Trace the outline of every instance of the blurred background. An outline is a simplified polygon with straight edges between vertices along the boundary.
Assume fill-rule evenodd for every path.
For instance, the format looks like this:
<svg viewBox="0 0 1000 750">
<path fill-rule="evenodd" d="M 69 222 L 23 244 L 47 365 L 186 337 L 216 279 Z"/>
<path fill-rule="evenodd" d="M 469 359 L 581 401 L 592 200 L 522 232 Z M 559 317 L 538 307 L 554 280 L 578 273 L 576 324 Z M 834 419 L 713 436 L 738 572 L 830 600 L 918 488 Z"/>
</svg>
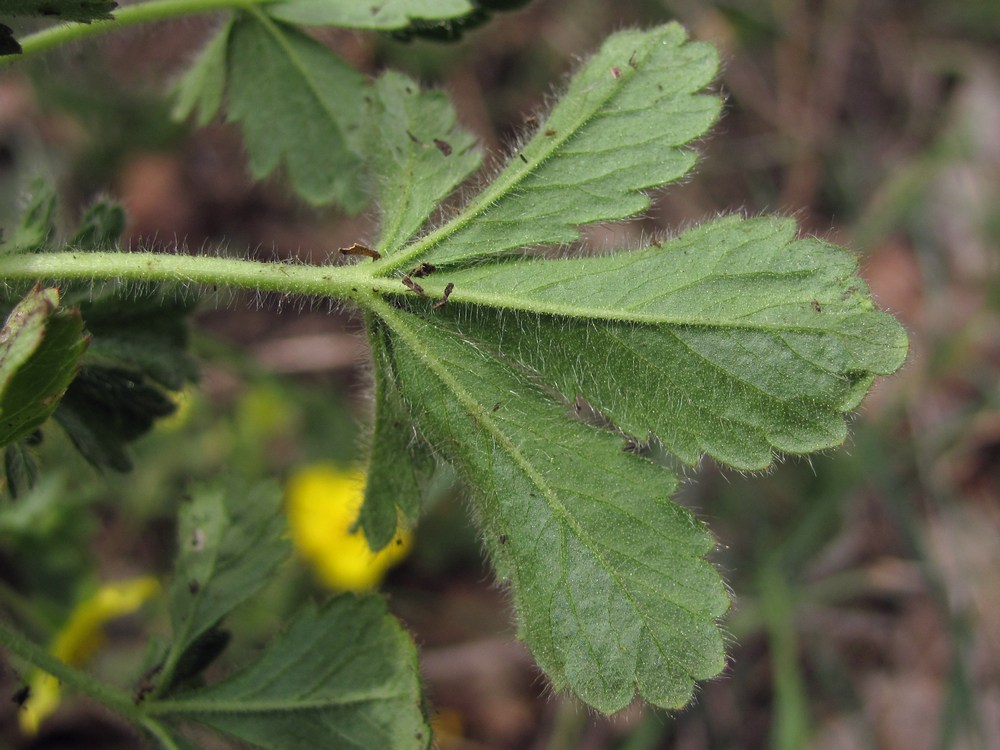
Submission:
<svg viewBox="0 0 1000 750">
<path fill-rule="evenodd" d="M 912 351 L 902 372 L 877 385 L 856 417 L 848 444 L 831 454 L 783 461 L 765 476 L 746 476 L 707 464 L 691 474 L 679 498 L 708 523 L 720 542 L 714 558 L 735 594 L 727 620 L 731 664 L 720 678 L 701 686 L 693 706 L 672 714 L 638 706 L 602 719 L 552 691 L 514 636 L 507 596 L 495 587 L 459 494 L 445 478 L 408 558 L 384 584 L 393 610 L 413 633 L 420 649 L 428 698 L 441 750 L 531 749 L 904 748 L 1000 748 L 1000 4 L 993 0 L 537 0 L 447 44 L 338 31 L 319 34 L 352 64 L 371 74 L 390 66 L 450 92 L 461 120 L 491 153 L 503 154 L 582 57 L 614 30 L 675 19 L 722 50 L 725 115 L 701 147 L 704 159 L 689 180 L 664 192 L 643 220 L 587 230 L 595 247 L 634 246 L 642 238 L 731 212 L 794 214 L 805 232 L 843 244 L 855 252 L 879 305 L 897 315 L 911 333 Z M 319 460 L 347 467 L 361 458 L 360 440 L 370 407 L 365 347 L 352 312 L 302 301 L 231 296 L 207 303 L 197 316 L 196 350 L 204 359 L 200 387 L 185 396 L 180 415 L 135 446 L 136 472 L 104 477 L 71 458 L 54 429 L 42 447 L 49 495 L 18 516 L 2 515 L 0 606 L 25 608 L 19 592 L 45 590 L 51 614 L 73 599 L 60 582 L 170 571 L 177 503 L 192 477 L 209 477 L 228 467 L 253 475 L 285 477 Z M 129 211 L 128 242 L 137 247 L 217 248 L 258 257 L 325 261 L 337 248 L 374 238 L 373 218 L 304 207 L 278 179 L 255 185 L 247 176 L 238 129 L 221 123 L 200 129 L 170 121 L 167 89 L 219 21 L 200 17 L 107 35 L 0 73 L 0 224 L 10 221 L 31 178 L 41 174 L 58 181 L 67 225 L 100 194 L 118 197 Z M 0 748 L 133 747 L 135 739 L 86 702 L 69 703 L 33 740 L 17 736 L 14 703 L 0 700 Z M 294 566 L 244 610 L 226 658 L 234 664 L 276 627 L 296 597 L 321 591 L 310 571 Z M 146 624 L 119 623 L 94 669 L 113 678 L 133 670 Z M 0 699 L 17 691 L 16 675 L 0 673 Z"/>
</svg>

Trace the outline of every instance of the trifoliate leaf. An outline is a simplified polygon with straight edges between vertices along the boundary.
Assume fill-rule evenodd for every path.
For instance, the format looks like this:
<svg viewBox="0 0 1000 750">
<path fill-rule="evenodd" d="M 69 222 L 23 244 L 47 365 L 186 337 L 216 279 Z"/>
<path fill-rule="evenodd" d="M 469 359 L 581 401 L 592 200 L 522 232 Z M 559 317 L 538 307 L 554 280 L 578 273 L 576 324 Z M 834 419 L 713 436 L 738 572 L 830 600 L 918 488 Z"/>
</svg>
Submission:
<svg viewBox="0 0 1000 750">
<path fill-rule="evenodd" d="M 369 331 L 375 365 L 374 375 L 375 418 L 368 466 L 364 500 L 359 519 L 369 545 L 375 551 L 384 548 L 397 534 L 400 512 L 413 526 L 421 514 L 424 490 L 434 471 L 435 460 L 424 440 L 418 433 L 396 382 L 391 341 L 383 327 L 377 325 Z"/>
<path fill-rule="evenodd" d="M 359 2 L 355 0 L 286 0 L 266 7 L 268 14 L 287 22 L 308 25 L 329 25 L 365 29 L 399 29 L 416 20 L 438 20 L 454 18 L 470 13 L 474 7 L 470 0 L 380 0 L 376 2 Z"/>
<path fill-rule="evenodd" d="M 438 320 L 429 321 L 386 308 L 384 320 L 392 335 L 396 373 L 421 432 L 463 475 L 471 487 L 486 541 L 501 581 L 509 582 L 519 618 L 519 633 L 557 688 L 571 687 L 583 700 L 608 714 L 625 707 L 638 695 L 659 706 L 681 706 L 689 700 L 695 680 L 715 675 L 723 667 L 723 643 L 715 621 L 729 606 L 722 580 L 703 557 L 714 546 L 711 536 L 691 514 L 668 500 L 677 480 L 670 473 L 622 449 L 623 438 L 567 417 L 567 405 L 555 402 L 517 370 L 494 358 Z"/>
<path fill-rule="evenodd" d="M 445 280 L 454 288 L 441 314 L 458 319 L 466 335 L 545 376 L 545 382 L 569 399 L 581 395 L 621 429 L 645 441 L 651 433 L 684 462 L 695 463 L 705 453 L 739 469 L 762 469 L 771 463 L 773 450 L 803 454 L 842 444 L 846 434 L 843 412 L 854 409 L 875 376 L 897 370 L 908 352 L 905 332 L 891 316 L 875 310 L 851 254 L 815 239 L 795 239 L 795 222 L 784 218 L 743 219 L 733 216 L 693 229 L 671 242 L 603 257 L 556 260 L 532 260 L 440 273 L 423 284 L 427 295 L 442 294 Z"/>
<path fill-rule="evenodd" d="M 251 174 L 260 180 L 284 163 L 293 189 L 314 205 L 336 202 L 352 213 L 362 210 L 369 200 L 364 189 L 364 168 L 358 152 L 363 133 L 364 94 L 363 77 L 323 45 L 298 30 L 257 13 L 239 15 L 230 29 L 228 51 L 228 118 L 241 123 L 248 152 Z"/>
<path fill-rule="evenodd" d="M 2 10 L 5 15 L 14 16 L 32 16 L 47 17 L 67 21 L 89 22 L 93 20 L 104 20 L 113 18 L 111 12 L 119 4 L 111 0 L 5 0 Z"/>
<path fill-rule="evenodd" d="M 319 607 L 307 606 L 286 631 L 270 642 L 259 659 L 241 672 L 214 685 L 144 706 L 153 715 L 203 723 L 255 747 L 270 750 L 310 750 L 335 747 L 347 750 L 426 748 L 430 741 L 430 730 L 422 711 L 414 645 L 379 598 L 342 595 Z"/>
<path fill-rule="evenodd" d="M 83 323 L 78 313 L 61 308 L 58 290 L 36 287 L 12 310 L 0 332 L 0 446 L 6 446 L 30 436 L 56 409 L 79 368 L 88 340 L 83 331 Z"/>
<path fill-rule="evenodd" d="M 480 159 L 473 136 L 458 126 L 454 110 L 444 92 L 421 92 L 418 85 L 400 73 L 388 72 L 377 81 L 372 95 L 371 162 L 378 180 L 381 211 L 381 234 L 378 247 L 383 256 L 392 253 L 417 232 L 442 200 L 479 167 Z"/>
<path fill-rule="evenodd" d="M 647 209 L 650 199 L 643 191 L 673 182 L 688 172 L 695 162 L 695 153 L 686 145 L 704 133 L 719 115 L 719 98 L 699 93 L 713 78 L 718 66 L 716 51 L 707 44 L 686 42 L 683 30 L 674 23 L 649 32 L 625 31 L 608 38 L 602 48 L 573 78 L 565 95 L 532 138 L 494 181 L 452 220 L 382 263 L 383 269 L 404 267 L 418 260 L 435 264 L 449 263 L 536 245 L 568 243 L 579 238 L 578 225 L 627 217 Z"/>
<path fill-rule="evenodd" d="M 194 113 L 196 125 L 204 126 L 213 120 L 221 108 L 225 92 L 227 68 L 227 54 L 232 21 L 230 20 L 213 36 L 175 87 L 176 102 L 171 114 L 175 120 L 184 121 Z"/>
<path fill-rule="evenodd" d="M 168 689 L 174 680 L 190 677 L 191 668 L 183 669 L 179 667 L 192 649 L 217 654 L 218 636 L 210 636 L 223 617 L 262 588 L 268 581 L 276 568 L 290 554 L 279 486 L 270 482 L 248 486 L 234 480 L 225 485 L 197 488 L 190 504 L 181 509 L 178 535 L 179 552 L 169 598 L 173 640 L 162 673 L 162 690 Z"/>
</svg>

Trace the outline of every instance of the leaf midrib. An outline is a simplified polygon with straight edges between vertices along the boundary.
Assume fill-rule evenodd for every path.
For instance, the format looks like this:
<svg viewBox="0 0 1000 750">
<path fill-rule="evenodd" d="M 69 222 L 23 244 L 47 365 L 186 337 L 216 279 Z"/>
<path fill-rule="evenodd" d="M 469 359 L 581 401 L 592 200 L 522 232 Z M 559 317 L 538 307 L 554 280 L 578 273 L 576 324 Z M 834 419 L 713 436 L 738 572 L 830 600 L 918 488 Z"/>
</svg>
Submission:
<svg viewBox="0 0 1000 750">
<path fill-rule="evenodd" d="M 418 354 L 423 362 L 454 395 L 463 406 L 476 420 L 504 449 L 539 491 L 553 513 L 584 545 L 624 598 L 642 622 L 643 628 L 652 636 L 656 631 L 646 610 L 635 599 L 629 589 L 601 552 L 599 544 L 585 531 L 555 494 L 554 490 L 494 420 L 491 411 L 486 409 L 454 379 L 450 373 L 424 345 L 417 334 L 411 330 L 400 313 L 383 302 L 377 312 L 382 318 L 405 343 Z M 652 637 L 657 649 L 667 659 L 668 655 L 656 637 Z M 699 614 L 675 601 L 675 605 L 688 611 L 693 615 Z"/>
<path fill-rule="evenodd" d="M 385 276 L 402 266 L 412 263 L 440 243 L 466 226 L 506 194 L 514 190 L 539 169 L 567 142 L 575 137 L 586 124 L 600 113 L 608 102 L 617 97 L 631 78 L 639 73 L 636 67 L 629 66 L 609 89 L 607 94 L 586 112 L 579 117 L 573 127 L 566 128 L 566 132 L 547 138 L 544 142 L 547 146 L 536 159 L 518 166 L 518 160 L 512 156 L 504 172 L 513 164 L 516 168 L 506 181 L 496 179 L 484 190 L 450 222 L 431 232 L 404 250 L 376 264 L 373 275 Z M 652 55 L 652 45 L 643 50 L 643 62 Z M 537 134 L 543 132 L 541 124 L 535 135 L 527 143 L 538 142 Z M 517 153 L 522 153 L 523 149 L 519 149 Z"/>
</svg>

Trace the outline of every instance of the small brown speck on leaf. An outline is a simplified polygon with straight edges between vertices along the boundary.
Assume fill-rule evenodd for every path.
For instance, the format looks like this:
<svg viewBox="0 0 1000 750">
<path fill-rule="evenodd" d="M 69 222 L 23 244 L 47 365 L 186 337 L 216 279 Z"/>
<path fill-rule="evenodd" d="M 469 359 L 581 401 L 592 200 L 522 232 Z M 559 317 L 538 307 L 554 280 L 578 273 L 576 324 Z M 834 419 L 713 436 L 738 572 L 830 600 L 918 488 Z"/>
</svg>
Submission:
<svg viewBox="0 0 1000 750">
<path fill-rule="evenodd" d="M 617 80 L 621 78 L 622 74 L 621 68 L 617 66 L 613 66 L 610 71 L 613 78 Z"/>
<path fill-rule="evenodd" d="M 453 150 L 451 145 L 447 142 L 443 140 L 435 138 L 433 141 L 434 144 L 445 157 L 450 156 Z"/>
</svg>

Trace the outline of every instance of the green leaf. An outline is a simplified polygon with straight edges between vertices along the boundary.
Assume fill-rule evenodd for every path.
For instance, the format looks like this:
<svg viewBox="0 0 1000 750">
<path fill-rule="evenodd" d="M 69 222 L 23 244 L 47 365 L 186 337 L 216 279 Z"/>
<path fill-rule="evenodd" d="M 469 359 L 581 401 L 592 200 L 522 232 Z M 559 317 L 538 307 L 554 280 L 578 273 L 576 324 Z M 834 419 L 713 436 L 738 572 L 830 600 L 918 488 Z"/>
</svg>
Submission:
<svg viewBox="0 0 1000 750">
<path fill-rule="evenodd" d="M 718 113 L 718 99 L 699 93 L 717 69 L 715 53 L 705 45 L 688 43 L 677 26 L 618 34 L 572 79 L 567 94 L 516 159 L 453 220 L 397 249 L 404 231 L 385 244 L 387 257 L 360 267 L 389 299 L 366 298 L 376 369 L 376 417 L 372 464 L 382 472 L 397 472 L 423 444 L 459 470 L 469 487 L 497 575 L 511 587 L 521 635 L 552 681 L 605 713 L 620 710 L 638 696 L 663 707 L 682 706 L 690 697 L 695 681 L 717 674 L 725 662 L 717 621 L 729 604 L 723 585 L 706 559 L 713 539 L 691 514 L 668 500 L 677 478 L 635 454 L 654 439 L 689 464 L 707 453 L 739 469 L 763 469 L 777 451 L 804 453 L 840 444 L 846 433 L 844 413 L 856 407 L 876 376 L 897 370 L 907 352 L 906 334 L 891 317 L 876 310 L 851 254 L 815 239 L 797 239 L 794 221 L 725 217 L 664 243 L 598 257 L 546 259 L 503 252 L 575 240 L 579 224 L 631 216 L 649 205 L 644 190 L 678 179 L 695 161 L 689 143 L 703 134 Z M 386 492 L 369 494 L 367 512 L 387 527 L 396 495 L 412 499 L 422 480 L 403 475 Z M 392 200 L 396 205 L 422 190 L 418 180 Z M 589 422 L 574 413 L 571 403 L 595 410 Z M 407 271 L 397 287 L 381 277 Z"/>
<path fill-rule="evenodd" d="M 105 20 L 113 18 L 111 11 L 119 5 L 112 0 L 5 0 L 2 11 L 5 15 L 14 16 L 35 16 L 55 18 L 64 21 L 77 21 L 86 23 L 95 20 Z"/>
<path fill-rule="evenodd" d="M 363 77 L 323 45 L 294 28 L 269 19 L 258 11 L 237 16 L 230 30 L 228 50 L 228 95 L 229 119 L 241 123 L 248 152 L 251 172 L 256 179 L 264 178 L 284 163 L 293 189 L 312 204 L 336 202 L 352 213 L 362 210 L 367 203 L 363 165 L 358 153 L 365 107 Z"/>
<path fill-rule="evenodd" d="M 157 419 L 173 414 L 176 406 L 168 391 L 179 390 L 196 376 L 195 364 L 188 351 L 187 319 L 195 302 L 154 288 L 143 292 L 115 289 L 96 295 L 82 289 L 73 293 L 92 337 L 82 370 L 68 390 L 55 415 L 80 452 L 95 466 L 128 472 L 132 465 L 125 446 L 149 431 Z"/>
<path fill-rule="evenodd" d="M 5 239 L 0 248 L 0 253 L 13 253 L 36 252 L 45 249 L 54 232 L 55 194 L 51 187 L 39 179 L 32 184 L 26 208 L 22 213 L 19 223 L 9 240 Z"/>
<path fill-rule="evenodd" d="M 625 31 L 608 38 L 602 48 L 573 78 L 565 95 L 532 138 L 494 181 L 452 220 L 381 264 L 384 271 L 420 260 L 438 265 L 536 245 L 568 243 L 579 238 L 577 225 L 624 218 L 647 209 L 650 199 L 643 191 L 673 182 L 688 172 L 695 162 L 695 154 L 686 144 L 703 134 L 719 115 L 719 98 L 699 93 L 714 77 L 718 64 L 716 51 L 707 44 L 686 42 L 684 31 L 674 23 L 647 32 Z"/>
<path fill-rule="evenodd" d="M 365 29 L 398 29 L 408 25 L 415 20 L 437 20 L 455 18 L 469 13 L 474 9 L 470 0 L 383 0 L 367 3 L 350 0 L 286 0 L 266 7 L 268 14 L 285 22 L 309 25 L 329 25 Z"/>
<path fill-rule="evenodd" d="M 80 315 L 59 307 L 59 290 L 36 287 L 12 310 L 0 332 L 0 446 L 6 446 L 30 436 L 55 410 L 77 372 L 88 342 Z"/>
<path fill-rule="evenodd" d="M 194 113 L 196 125 L 204 126 L 213 120 L 221 108 L 225 92 L 227 68 L 227 55 L 232 24 L 231 19 L 213 36 L 180 80 L 174 90 L 176 100 L 172 115 L 175 120 L 184 121 Z"/>
<path fill-rule="evenodd" d="M 375 325 L 369 329 L 375 367 L 375 417 L 365 487 L 365 498 L 359 518 L 369 545 L 375 551 L 382 549 L 393 539 L 397 531 L 400 513 L 414 527 L 423 507 L 424 492 L 435 468 L 435 460 L 427 444 L 418 433 L 396 382 L 391 342 L 384 327 Z"/>
<path fill-rule="evenodd" d="M 582 396 L 624 431 L 644 440 L 652 434 L 684 462 L 696 463 L 704 452 L 740 470 L 763 469 L 771 463 L 773 451 L 808 453 L 840 445 L 847 435 L 843 413 L 855 408 L 876 375 L 890 374 L 902 364 L 908 349 L 904 329 L 890 316 L 875 310 L 850 253 L 814 239 L 795 239 L 795 221 L 779 218 L 743 219 L 734 215 L 694 229 L 667 243 L 604 257 L 555 260 L 528 260 L 441 273 L 423 281 L 427 294 L 440 294 L 445 280 L 455 286 L 441 314 L 459 319 L 466 335 L 543 375 L 546 383 L 568 398 Z"/>
<path fill-rule="evenodd" d="M 147 711 L 179 720 L 200 722 L 257 747 L 276 750 L 311 750 L 329 747 L 364 750 L 371 748 L 426 748 L 430 742 L 430 730 L 422 711 L 414 645 L 399 625 L 389 614 L 381 598 L 346 595 L 332 599 L 321 607 L 307 606 L 285 632 L 269 643 L 259 660 L 234 676 L 206 688 L 188 692 L 175 699 L 147 704 Z"/>
<path fill-rule="evenodd" d="M 125 229 L 126 223 L 126 215 L 121 206 L 110 201 L 102 201 L 95 203 L 86 211 L 76 232 L 66 244 L 75 250 L 94 252 L 113 250 L 119 241 Z"/>
<path fill-rule="evenodd" d="M 196 489 L 192 502 L 181 509 L 178 536 L 179 552 L 169 596 L 173 641 L 162 674 L 161 691 L 169 688 L 175 678 L 187 678 L 192 670 L 181 670 L 177 666 L 195 646 L 210 646 L 218 640 L 213 636 L 207 645 L 204 638 L 211 634 L 222 619 L 237 606 L 252 596 L 267 583 L 277 567 L 290 553 L 279 487 L 274 483 L 260 483 L 250 486 L 232 479 L 227 485 L 220 484 Z"/>
<path fill-rule="evenodd" d="M 608 714 L 625 707 L 638 695 L 661 707 L 681 706 L 689 700 L 695 680 L 715 675 L 724 665 L 723 643 L 715 622 L 727 609 L 729 601 L 720 577 L 703 557 L 715 545 L 709 533 L 690 513 L 668 500 L 677 483 L 673 475 L 622 449 L 623 438 L 567 417 L 567 405 L 556 403 L 516 369 L 495 359 L 437 320 L 430 321 L 386 308 L 383 319 L 393 335 L 396 374 L 423 436 L 463 473 L 472 490 L 485 539 L 500 579 L 510 585 L 519 618 L 519 633 L 557 688 L 571 687 L 583 700 Z"/>
<path fill-rule="evenodd" d="M 12 498 L 20 498 L 28 494 L 30 490 L 34 487 L 38 477 L 37 465 L 31 452 L 27 439 L 8 444 L 4 449 L 4 469 L 7 488 Z"/>
<path fill-rule="evenodd" d="M 383 255 L 391 254 L 416 233 L 444 198 L 478 168 L 481 159 L 473 136 L 458 126 L 454 110 L 444 92 L 421 92 L 418 85 L 399 73 L 390 72 L 382 75 L 375 85 L 372 100 L 373 119 L 369 151 L 372 165 L 378 180 L 381 211 L 381 236 L 377 247 Z"/>
</svg>

